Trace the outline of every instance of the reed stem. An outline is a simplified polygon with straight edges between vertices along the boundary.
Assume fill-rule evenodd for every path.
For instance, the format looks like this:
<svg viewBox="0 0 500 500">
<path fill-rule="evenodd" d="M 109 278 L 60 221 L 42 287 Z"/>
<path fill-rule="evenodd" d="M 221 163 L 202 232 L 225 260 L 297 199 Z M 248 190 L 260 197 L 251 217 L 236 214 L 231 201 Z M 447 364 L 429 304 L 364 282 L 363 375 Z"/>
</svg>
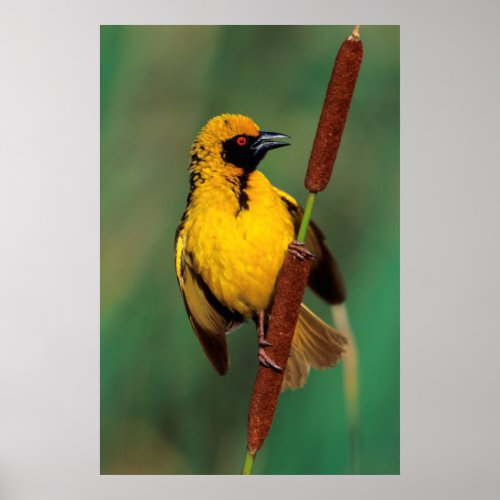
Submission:
<svg viewBox="0 0 500 500">
<path fill-rule="evenodd" d="M 252 455 L 250 451 L 247 449 L 241 474 L 244 475 L 249 475 L 252 473 L 255 457 L 255 455 Z"/>
<path fill-rule="evenodd" d="M 316 193 L 310 192 L 309 191 L 303 216 L 297 238 L 298 241 L 304 243 L 306 236 L 309 223 L 311 219 L 315 198 Z"/>
<path fill-rule="evenodd" d="M 346 305 L 342 304 L 332 306 L 332 318 L 336 328 L 347 337 L 348 341 L 343 359 L 343 381 L 346 404 L 347 419 L 349 439 L 350 461 L 350 474 L 360 474 L 361 438 L 361 424 L 359 402 L 358 358 L 357 345 L 352 331 L 349 322 Z"/>
</svg>

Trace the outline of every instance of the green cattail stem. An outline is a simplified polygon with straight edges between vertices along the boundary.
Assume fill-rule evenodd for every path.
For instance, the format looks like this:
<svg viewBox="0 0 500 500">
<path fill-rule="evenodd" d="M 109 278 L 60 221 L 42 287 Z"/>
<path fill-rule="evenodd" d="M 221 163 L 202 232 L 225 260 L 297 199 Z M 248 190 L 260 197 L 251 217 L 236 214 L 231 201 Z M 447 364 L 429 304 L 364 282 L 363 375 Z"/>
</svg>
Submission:
<svg viewBox="0 0 500 500">
<path fill-rule="evenodd" d="M 304 212 L 299 231 L 297 238 L 298 241 L 304 243 L 306 237 L 307 231 L 312 214 L 316 193 L 310 192 L 309 191 Z"/>
<path fill-rule="evenodd" d="M 252 472 L 253 467 L 255 458 L 255 455 L 251 455 L 253 454 L 247 449 L 242 470 L 242 475 L 250 475 Z"/>
</svg>

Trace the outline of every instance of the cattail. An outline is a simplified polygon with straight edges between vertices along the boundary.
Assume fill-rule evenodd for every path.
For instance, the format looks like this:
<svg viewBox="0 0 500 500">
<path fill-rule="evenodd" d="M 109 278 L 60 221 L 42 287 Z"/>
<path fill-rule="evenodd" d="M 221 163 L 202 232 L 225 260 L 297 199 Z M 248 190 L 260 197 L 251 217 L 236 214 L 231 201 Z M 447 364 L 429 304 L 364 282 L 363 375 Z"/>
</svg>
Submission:
<svg viewBox="0 0 500 500">
<path fill-rule="evenodd" d="M 285 368 L 288 360 L 295 327 L 297 322 L 309 272 L 309 261 L 297 259 L 288 253 L 277 280 L 276 294 L 266 338 L 273 345 L 267 348 L 270 356 L 279 366 Z M 253 456 L 260 449 L 269 432 L 283 383 L 285 369 L 280 372 L 272 369 L 259 366 L 249 411 L 248 434 L 248 449 Z"/>
<path fill-rule="evenodd" d="M 362 43 L 356 28 L 351 36 L 343 42 L 339 50 L 331 76 L 312 149 L 305 180 L 305 186 L 308 191 L 316 193 L 325 189 L 330 179 L 345 125 L 362 59 L 363 51 Z"/>
<path fill-rule="evenodd" d="M 252 471 L 254 457 L 263 444 L 269 432 L 282 388 L 286 365 L 289 357 L 295 329 L 309 274 L 309 260 L 300 260 L 288 254 L 285 259 L 276 284 L 276 293 L 266 338 L 273 346 L 267 347 L 270 357 L 284 369 L 280 372 L 260 365 L 258 369 L 249 410 L 247 452 L 242 474 L 248 474 Z M 311 154 L 305 180 L 305 185 L 309 192 L 303 218 L 297 240 L 304 242 L 316 193 L 324 189 L 328 184 L 346 120 L 362 58 L 362 49 L 357 26 L 350 37 L 340 46 L 328 88 Z"/>
</svg>

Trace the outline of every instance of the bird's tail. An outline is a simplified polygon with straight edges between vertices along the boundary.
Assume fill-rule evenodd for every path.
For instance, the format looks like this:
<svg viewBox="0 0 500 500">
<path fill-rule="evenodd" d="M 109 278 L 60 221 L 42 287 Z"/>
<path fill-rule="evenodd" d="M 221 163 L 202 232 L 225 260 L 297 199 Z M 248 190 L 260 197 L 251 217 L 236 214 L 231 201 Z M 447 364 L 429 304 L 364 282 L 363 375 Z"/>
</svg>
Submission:
<svg viewBox="0 0 500 500">
<path fill-rule="evenodd" d="M 287 363 L 283 386 L 283 390 L 290 389 L 295 389 L 303 387 L 306 381 L 311 367 L 318 369 L 324 369 L 334 366 L 340 359 L 344 351 L 344 347 L 347 343 L 346 337 L 324 322 L 302 303 L 292 344 L 290 357 Z"/>
</svg>

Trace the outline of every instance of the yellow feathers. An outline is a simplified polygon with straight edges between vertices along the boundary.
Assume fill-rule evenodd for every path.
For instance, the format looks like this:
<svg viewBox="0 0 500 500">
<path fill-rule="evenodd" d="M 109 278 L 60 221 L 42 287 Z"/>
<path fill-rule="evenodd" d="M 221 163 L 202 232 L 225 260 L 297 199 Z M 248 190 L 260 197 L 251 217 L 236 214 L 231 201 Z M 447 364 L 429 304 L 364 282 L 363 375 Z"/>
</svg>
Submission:
<svg viewBox="0 0 500 500">
<path fill-rule="evenodd" d="M 254 121 L 244 115 L 236 114 L 223 114 L 213 118 L 207 122 L 198 136 L 196 142 L 204 145 L 208 147 L 213 147 L 218 148 L 225 141 L 239 135 L 248 135 L 256 137 L 259 135 L 259 127 Z"/>
<path fill-rule="evenodd" d="M 295 237 L 302 210 L 292 197 L 273 187 L 264 175 L 256 169 L 268 151 L 288 145 L 285 134 L 264 132 L 250 119 L 241 115 L 224 114 L 209 120 L 197 137 L 191 149 L 190 186 L 186 208 L 176 233 L 175 257 L 176 272 L 190 321 L 207 355 L 218 372 L 224 374 L 228 368 L 226 334 L 236 328 L 246 319 L 268 314 L 272 305 L 275 283 L 289 244 Z M 295 343 L 297 360 L 289 363 L 288 378 L 290 386 L 297 387 L 305 381 L 304 372 L 324 361 L 323 367 L 330 366 L 338 359 L 342 351 L 338 338 L 334 341 L 324 337 L 338 335 L 310 311 L 301 315 L 299 331 L 303 332 Z M 325 244 L 323 235 L 312 225 L 308 237 L 319 257 L 310 275 L 317 278 L 311 284 L 312 288 L 327 300 L 343 301 L 343 285 L 337 266 Z M 331 352 L 315 352 L 315 346 Z"/>
<path fill-rule="evenodd" d="M 294 237 L 294 227 L 284 204 L 265 177 L 258 171 L 248 180 L 244 190 L 249 199 L 250 210 L 242 209 L 238 200 L 241 195 L 241 186 L 234 189 L 225 179 L 202 184 L 192 194 L 192 210 L 185 226 L 186 235 L 185 248 L 192 267 L 201 277 L 222 304 L 248 318 L 269 306 L 277 275 L 281 267 L 288 244 Z"/>
</svg>

